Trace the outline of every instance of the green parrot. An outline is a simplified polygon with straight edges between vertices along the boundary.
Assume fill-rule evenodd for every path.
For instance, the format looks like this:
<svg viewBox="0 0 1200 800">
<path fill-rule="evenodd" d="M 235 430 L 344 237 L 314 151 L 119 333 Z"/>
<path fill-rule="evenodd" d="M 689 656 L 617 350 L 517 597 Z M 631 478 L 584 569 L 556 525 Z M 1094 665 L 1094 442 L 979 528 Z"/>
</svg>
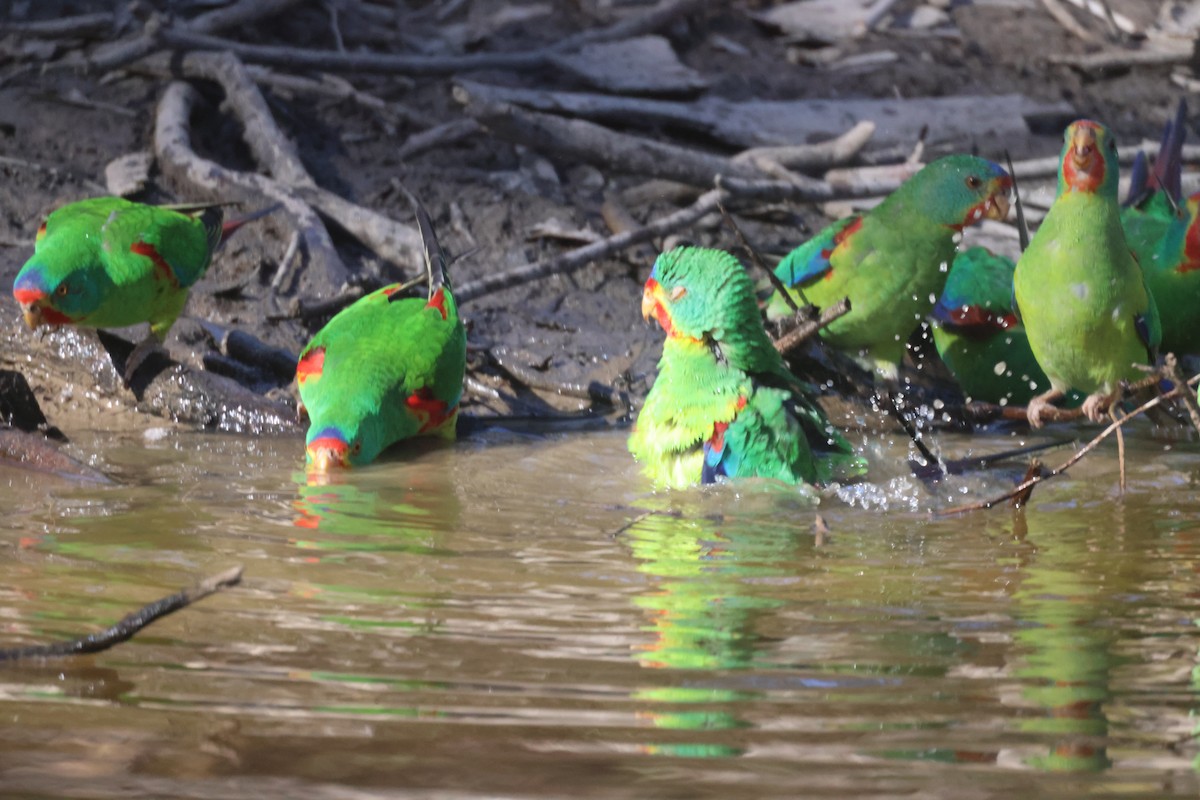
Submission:
<svg viewBox="0 0 1200 800">
<path fill-rule="evenodd" d="M 1144 154 L 1139 152 L 1131 177 L 1129 194 L 1120 215 L 1128 242 L 1144 272 L 1146 284 L 1155 301 L 1162 331 L 1161 351 L 1182 354 L 1200 353 L 1200 226 L 1197 221 L 1200 193 L 1186 199 L 1182 197 L 1182 149 L 1186 131 L 1186 105 L 1181 99 L 1175 116 L 1166 126 L 1152 172 L 1147 168 Z"/>
<path fill-rule="evenodd" d="M 1035 394 L 1046 390 L 1050 384 L 1034 357 L 1023 327 L 1012 312 L 1012 278 L 1015 265 L 1008 257 L 993 254 L 983 247 L 973 247 L 955 256 L 944 290 L 930 315 L 934 343 L 943 361 L 954 375 L 968 399 L 1003 404 L 1025 405 Z"/>
<path fill-rule="evenodd" d="M 216 248 L 242 225 L 276 209 L 275 205 L 249 216 L 225 222 L 220 205 L 151 206 L 116 197 L 100 197 L 72 203 L 52 212 L 38 230 L 34 253 L 16 276 L 13 292 L 29 327 L 70 325 L 94 328 L 115 328 L 149 322 L 150 334 L 127 359 L 126 383 L 146 355 L 162 342 L 184 307 L 189 289 L 205 274 Z"/>
<path fill-rule="evenodd" d="M 1014 275 L 1014 299 L 1036 359 L 1049 378 L 1051 388 L 1031 399 L 1026 410 L 1031 427 L 1041 427 L 1041 415 L 1050 402 L 1072 388 L 1087 394 L 1082 407 L 1087 418 L 1099 422 L 1119 396 L 1121 381 L 1145 377 L 1134 364 L 1153 364 L 1161 333 L 1155 304 L 1122 230 L 1117 199 L 1118 167 L 1116 142 L 1106 127 L 1090 120 L 1076 120 L 1065 131 L 1056 199 L 1017 265 Z"/>
<path fill-rule="evenodd" d="M 956 250 L 956 233 L 986 217 L 1000 220 L 1007 215 L 1011 176 L 996 164 L 974 156 L 952 155 L 929 163 L 871 211 L 839 220 L 787 255 L 774 270 L 800 306 L 805 300 L 823 308 L 849 297 L 851 311 L 822 330 L 821 337 L 833 347 L 845 350 L 884 377 L 895 380 L 909 337 L 930 311 L 941 291 Z M 780 319 L 793 313 L 785 299 L 776 292 L 767 306 L 768 319 Z"/>
<path fill-rule="evenodd" d="M 466 336 L 447 273 L 447 259 L 436 238 L 427 212 L 413 199 L 424 246 L 428 288 L 426 298 L 403 297 L 401 284 L 391 284 L 367 295 L 336 315 L 316 334 L 300 355 L 296 371 L 302 413 L 309 417 L 306 453 L 311 470 L 323 473 L 335 468 L 369 464 L 392 443 L 419 435 L 439 435 L 453 440 L 465 374 Z"/>
<path fill-rule="evenodd" d="M 764 331 L 752 281 L 734 256 L 718 250 L 682 247 L 660 254 L 643 289 L 642 316 L 655 318 L 667 334 L 657 376 L 629 438 L 629 449 L 656 486 L 678 487 L 713 482 L 719 477 L 771 477 L 791 484 L 826 482 L 863 473 L 865 465 L 809 395 L 809 387 L 790 373 Z"/>
</svg>

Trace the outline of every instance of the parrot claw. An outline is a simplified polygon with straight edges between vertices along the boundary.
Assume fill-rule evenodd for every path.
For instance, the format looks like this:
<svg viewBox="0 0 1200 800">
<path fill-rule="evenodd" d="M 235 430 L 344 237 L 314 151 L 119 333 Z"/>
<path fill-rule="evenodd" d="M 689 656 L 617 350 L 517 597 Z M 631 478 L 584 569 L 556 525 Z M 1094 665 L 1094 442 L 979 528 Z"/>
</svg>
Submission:
<svg viewBox="0 0 1200 800">
<path fill-rule="evenodd" d="M 1064 396 L 1064 391 L 1056 389 L 1052 389 L 1031 399 L 1027 405 L 1026 414 L 1029 425 L 1033 428 L 1041 428 L 1044 424 L 1041 418 L 1047 409 L 1053 409 L 1052 402 Z"/>
<path fill-rule="evenodd" d="M 1118 397 L 1118 392 L 1107 393 L 1100 391 L 1087 397 L 1082 406 L 1083 413 L 1090 421 L 1098 423 L 1103 422 Z"/>
</svg>

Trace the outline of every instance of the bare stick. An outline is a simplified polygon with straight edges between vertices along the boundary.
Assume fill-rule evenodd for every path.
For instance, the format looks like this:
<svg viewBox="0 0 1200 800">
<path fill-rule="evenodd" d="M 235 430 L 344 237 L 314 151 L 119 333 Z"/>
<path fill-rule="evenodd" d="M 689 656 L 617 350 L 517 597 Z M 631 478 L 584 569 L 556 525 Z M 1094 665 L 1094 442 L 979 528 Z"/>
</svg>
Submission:
<svg viewBox="0 0 1200 800">
<path fill-rule="evenodd" d="M 1123 418 L 1119 418 L 1116 409 L 1116 405 L 1115 401 L 1109 409 L 1109 417 L 1114 423 L 1118 423 L 1115 431 L 1118 448 L 1119 480 L 1119 488 L 1120 494 L 1124 495 L 1126 488 L 1126 475 L 1125 446 L 1123 430 L 1119 422 Z"/>
<path fill-rule="evenodd" d="M 1166 47 L 1161 45 L 1151 49 L 1102 51 L 1095 53 L 1079 55 L 1070 54 L 1050 55 L 1046 60 L 1051 63 L 1070 66 L 1085 72 L 1140 66 L 1163 66 L 1189 63 L 1192 57 L 1190 42 L 1187 47 Z"/>
<path fill-rule="evenodd" d="M 747 253 L 755 266 L 765 273 L 772 285 L 785 301 L 794 313 L 799 313 L 800 309 L 789 293 L 788 288 L 783 282 L 762 260 L 757 250 L 749 243 L 740 227 L 728 212 L 723 204 L 718 203 L 718 207 L 725 221 L 733 230 L 740 245 Z M 804 296 L 801 289 L 797 286 L 797 290 L 807 306 L 812 307 Z"/>
<path fill-rule="evenodd" d="M 39 38 L 85 38 L 102 35 L 113 30 L 115 22 L 115 14 L 107 12 L 102 12 L 45 20 L 18 22 L 0 19 L 0 34 L 17 34 L 24 37 Z"/>
<path fill-rule="evenodd" d="M 508 104 L 480 104 L 468 101 L 465 110 L 493 134 L 508 141 L 528 146 L 541 153 L 578 160 L 604 168 L 642 176 L 667 178 L 699 186 L 711 186 L 716 174 L 751 180 L 763 178 L 763 173 L 748 164 L 738 164 L 720 156 L 619 132 L 579 119 L 569 120 L 546 114 L 524 111 Z"/>
<path fill-rule="evenodd" d="M 816 319 L 804 322 L 788 333 L 773 342 L 777 351 L 785 355 L 798 347 L 822 329 L 849 312 L 851 308 L 850 300 L 847 296 L 840 301 L 824 309 Z"/>
<path fill-rule="evenodd" d="M 734 162 L 747 162 L 761 169 L 759 160 L 764 159 L 792 169 L 823 168 L 832 167 L 849 161 L 862 150 L 874 134 L 876 127 L 874 122 L 864 120 L 859 122 L 840 136 L 818 144 L 785 146 L 758 147 L 745 150 L 732 158 Z"/>
<path fill-rule="evenodd" d="M 100 652 L 128 640 L 153 622 L 205 598 L 219 590 L 239 583 L 244 569 L 239 565 L 204 580 L 195 586 L 153 602 L 128 615 L 106 630 L 77 639 L 53 644 L 4 649 L 0 650 L 0 661 L 14 661 L 24 659 L 61 657 L 79 654 Z"/>
<path fill-rule="evenodd" d="M 459 118 L 433 127 L 410 136 L 394 151 L 394 156 L 401 161 L 407 161 L 419 154 L 435 148 L 448 146 L 478 133 L 482 128 L 476 120 L 469 118 Z"/>
<path fill-rule="evenodd" d="M 1065 30 L 1085 42 L 1092 43 L 1098 43 L 1098 38 L 1080 24 L 1061 4 L 1058 0 L 1041 0 L 1046 10 Z"/>
<path fill-rule="evenodd" d="M 932 512 L 935 517 L 950 516 L 977 510 L 985 510 L 1020 494 L 1039 483 L 1062 473 L 1079 461 L 1102 441 L 1127 422 L 1166 401 L 1186 392 L 1191 391 L 1191 387 L 1200 382 L 1200 373 L 1182 384 L 1176 384 L 1172 390 L 1149 400 L 1119 420 L 1115 420 L 1064 463 L 1046 473 L 1028 478 L 1012 490 L 998 497 L 978 502 Z"/>
<path fill-rule="evenodd" d="M 464 285 L 455 292 L 458 302 L 466 302 L 492 292 L 509 288 L 558 273 L 566 274 L 626 248 L 684 228 L 717 209 L 719 203 L 729 195 L 722 190 L 713 189 L 703 195 L 692 205 L 635 229 L 629 230 L 570 251 L 559 256 L 499 273 L 495 273 Z"/>
</svg>

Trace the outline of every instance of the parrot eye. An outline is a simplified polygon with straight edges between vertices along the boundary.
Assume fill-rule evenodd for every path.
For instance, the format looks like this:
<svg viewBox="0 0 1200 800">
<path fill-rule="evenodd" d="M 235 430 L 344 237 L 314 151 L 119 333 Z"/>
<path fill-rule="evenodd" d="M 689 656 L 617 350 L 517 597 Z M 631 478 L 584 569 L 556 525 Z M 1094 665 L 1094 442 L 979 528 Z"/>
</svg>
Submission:
<svg viewBox="0 0 1200 800">
<path fill-rule="evenodd" d="M 675 286 L 670 293 L 670 299 L 673 301 L 677 301 L 684 296 L 687 292 L 686 288 L 682 286 Z"/>
<path fill-rule="evenodd" d="M 356 456 L 361 452 L 362 446 L 361 441 L 354 443 L 353 448 L 350 448 L 350 454 Z"/>
<path fill-rule="evenodd" d="M 55 292 L 58 296 L 63 297 L 67 296 L 68 291 L 68 287 L 65 283 L 59 285 Z"/>
<path fill-rule="evenodd" d="M 983 182 L 977 175 L 970 175 L 965 179 L 965 183 L 968 188 L 974 190 L 980 188 Z"/>
</svg>

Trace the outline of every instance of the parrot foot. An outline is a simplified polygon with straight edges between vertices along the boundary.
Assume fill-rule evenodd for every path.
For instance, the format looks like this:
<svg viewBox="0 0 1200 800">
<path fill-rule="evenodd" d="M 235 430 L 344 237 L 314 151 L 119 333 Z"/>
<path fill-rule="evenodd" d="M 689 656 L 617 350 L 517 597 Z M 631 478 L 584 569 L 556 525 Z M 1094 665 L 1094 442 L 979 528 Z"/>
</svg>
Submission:
<svg viewBox="0 0 1200 800">
<path fill-rule="evenodd" d="M 1119 390 L 1107 393 L 1100 391 L 1088 396 L 1082 405 L 1082 411 L 1089 420 L 1096 423 L 1103 422 L 1119 395 Z"/>
<path fill-rule="evenodd" d="M 160 341 L 151 334 L 142 339 L 133 349 L 126 358 L 124 372 L 122 378 L 125 388 L 130 388 L 136 373 L 148 357 L 158 352 L 165 352 Z"/>
<path fill-rule="evenodd" d="M 1041 428 L 1044 424 L 1041 418 L 1047 409 L 1053 408 L 1052 402 L 1064 396 L 1065 392 L 1060 389 L 1052 389 L 1031 399 L 1027 406 L 1026 413 L 1028 422 L 1032 428 Z"/>
</svg>

